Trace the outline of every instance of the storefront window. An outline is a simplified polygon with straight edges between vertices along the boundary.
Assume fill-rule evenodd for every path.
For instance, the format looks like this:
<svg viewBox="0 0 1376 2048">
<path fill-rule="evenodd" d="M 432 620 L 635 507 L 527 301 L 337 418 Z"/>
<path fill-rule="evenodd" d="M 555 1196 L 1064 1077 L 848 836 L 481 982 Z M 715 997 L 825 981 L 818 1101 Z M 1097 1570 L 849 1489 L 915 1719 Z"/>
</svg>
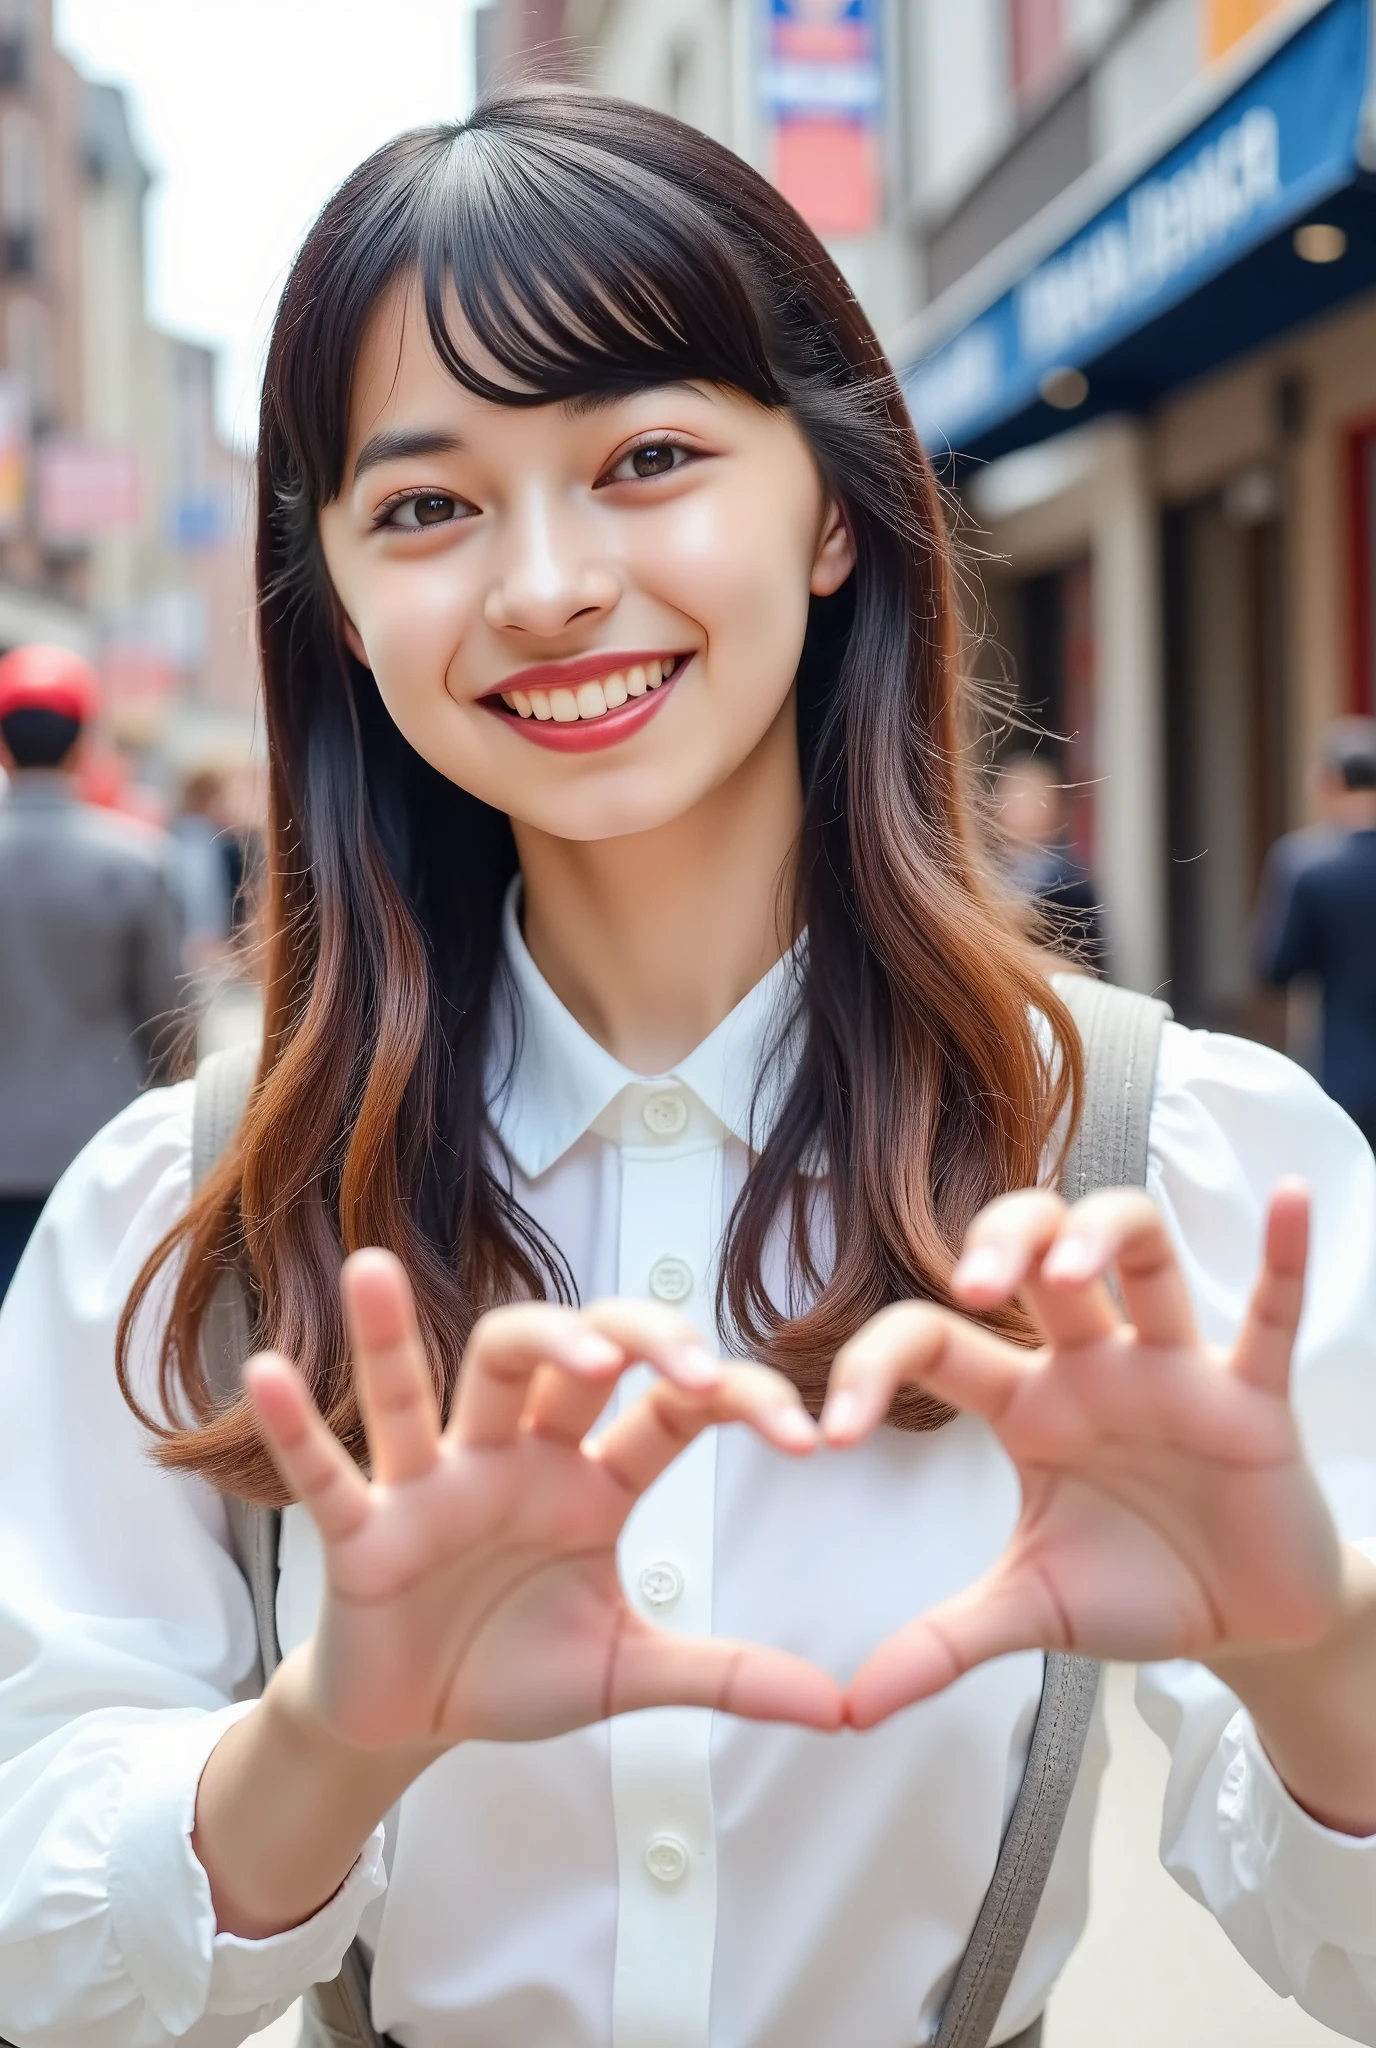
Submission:
<svg viewBox="0 0 1376 2048">
<path fill-rule="evenodd" d="M 1348 438 L 1349 630 L 1350 661 L 1349 709 L 1361 713 L 1376 713 L 1376 421 L 1351 429 Z"/>
<path fill-rule="evenodd" d="M 1092 874 L 1095 870 L 1095 785 L 1093 579 L 1088 557 L 1026 580 L 1020 586 L 1018 649 L 1020 714 L 1041 738 L 1038 750 L 1054 758 L 1063 784 L 1067 842 L 1077 864 Z"/>
</svg>

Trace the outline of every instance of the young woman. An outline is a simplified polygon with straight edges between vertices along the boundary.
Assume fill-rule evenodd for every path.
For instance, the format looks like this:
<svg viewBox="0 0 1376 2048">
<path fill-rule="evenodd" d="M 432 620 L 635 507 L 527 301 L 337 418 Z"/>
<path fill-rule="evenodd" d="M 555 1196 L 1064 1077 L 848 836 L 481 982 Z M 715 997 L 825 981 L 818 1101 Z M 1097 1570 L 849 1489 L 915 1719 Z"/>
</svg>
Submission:
<svg viewBox="0 0 1376 2048">
<path fill-rule="evenodd" d="M 371 1956 L 373 2020 L 408 2046 L 903 2048 L 931 2036 L 993 1868 L 1051 1648 L 1143 1661 L 1142 1706 L 1173 1751 L 1164 1854 L 1265 1978 L 1356 2039 L 1376 2040 L 1376 1573 L 1346 1537 L 1376 1531 L 1372 1157 L 1306 1077 L 1259 1047 L 1166 1028 L 1151 1114 L 1149 1188 L 1064 1209 L 1049 1188 L 1080 1083 L 1069 1016 L 983 874 L 964 771 L 966 718 L 941 505 L 880 349 L 834 265 L 772 189 L 701 135 L 629 105 L 548 94 L 491 101 L 467 124 L 405 136 L 364 165 L 324 210 L 285 290 L 267 370 L 259 455 L 261 625 L 272 780 L 268 1006 L 262 1070 L 237 1143 L 193 1197 L 190 1085 L 145 1095 L 84 1152 L 53 1197 L 0 1321 L 0 2027 L 24 2048 L 233 2044 L 332 1972 L 356 1935 Z M 1097 1735 L 995 2039 L 1033 2027 L 1083 1921 Z M 223 1496 L 282 1503 L 277 1671 L 255 1699 L 255 1627 Z M 199 1347 L 227 1263 L 250 1283 L 261 1344 L 245 1400 L 215 1410 Z M 1297 1173 L 1317 1191 L 1293 1418 L 1285 1390 L 1306 1251 Z"/>
</svg>

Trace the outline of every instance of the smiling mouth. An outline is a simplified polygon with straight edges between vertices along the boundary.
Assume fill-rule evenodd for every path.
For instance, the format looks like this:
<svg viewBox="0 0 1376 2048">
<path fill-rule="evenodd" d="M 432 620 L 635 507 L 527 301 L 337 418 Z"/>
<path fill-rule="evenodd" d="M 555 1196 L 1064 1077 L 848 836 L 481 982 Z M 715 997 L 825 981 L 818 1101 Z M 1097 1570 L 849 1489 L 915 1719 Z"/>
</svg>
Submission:
<svg viewBox="0 0 1376 2048">
<path fill-rule="evenodd" d="M 565 686 L 550 685 L 497 692 L 482 701 L 494 711 L 499 703 L 519 720 L 568 726 L 598 721 L 661 688 L 666 681 L 671 681 L 690 656 L 668 656 L 650 658 L 598 677 Z"/>
</svg>

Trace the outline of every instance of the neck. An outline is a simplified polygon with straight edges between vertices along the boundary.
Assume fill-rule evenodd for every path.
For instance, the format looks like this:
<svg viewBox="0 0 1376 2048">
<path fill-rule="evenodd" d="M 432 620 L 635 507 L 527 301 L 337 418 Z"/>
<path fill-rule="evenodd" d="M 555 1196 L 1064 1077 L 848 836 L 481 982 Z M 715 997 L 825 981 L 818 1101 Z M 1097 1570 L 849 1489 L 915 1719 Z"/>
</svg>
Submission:
<svg viewBox="0 0 1376 2048">
<path fill-rule="evenodd" d="M 793 943 L 792 894 L 802 804 L 792 695 L 774 726 L 743 766 L 690 811 L 653 831 L 594 842 L 561 841 L 513 821 L 523 878 L 525 941 L 538 968 L 565 1006 L 589 1034 L 632 1071 L 653 1074 L 673 1066 L 710 1033 Z"/>
</svg>

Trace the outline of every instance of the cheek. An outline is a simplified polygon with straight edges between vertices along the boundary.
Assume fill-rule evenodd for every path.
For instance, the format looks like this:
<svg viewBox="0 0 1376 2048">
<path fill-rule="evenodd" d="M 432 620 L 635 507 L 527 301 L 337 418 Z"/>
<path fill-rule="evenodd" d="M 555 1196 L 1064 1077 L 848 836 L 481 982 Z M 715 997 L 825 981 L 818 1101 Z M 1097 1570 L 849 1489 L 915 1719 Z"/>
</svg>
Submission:
<svg viewBox="0 0 1376 2048">
<path fill-rule="evenodd" d="M 814 535 L 768 491 L 742 488 L 726 493 L 697 493 L 676 506 L 645 557 L 645 584 L 699 625 L 707 640 L 708 665 L 713 675 L 769 689 L 786 689 L 792 679 L 806 626 Z"/>
<path fill-rule="evenodd" d="M 473 623 L 476 605 L 467 587 L 469 579 L 456 572 L 452 556 L 445 552 L 430 560 L 394 565 L 405 573 L 379 578 L 374 588 L 363 594 L 352 615 L 383 698 L 400 723 L 442 713 L 448 706 L 446 679 Z"/>
</svg>

